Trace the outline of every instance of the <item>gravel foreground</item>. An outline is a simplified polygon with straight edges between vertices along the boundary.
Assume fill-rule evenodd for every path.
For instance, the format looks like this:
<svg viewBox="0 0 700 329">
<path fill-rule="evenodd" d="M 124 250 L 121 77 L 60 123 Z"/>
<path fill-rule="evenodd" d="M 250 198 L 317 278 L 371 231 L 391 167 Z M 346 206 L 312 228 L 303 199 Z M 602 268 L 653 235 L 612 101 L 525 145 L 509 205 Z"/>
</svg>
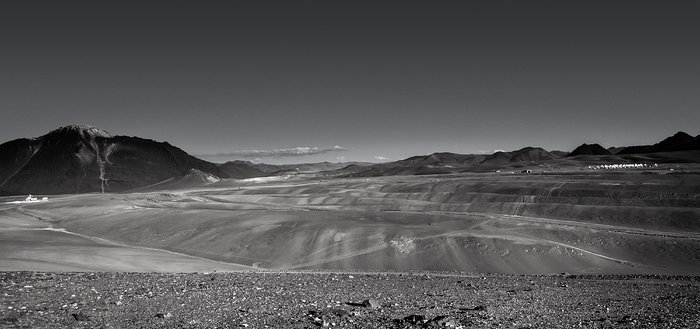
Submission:
<svg viewBox="0 0 700 329">
<path fill-rule="evenodd" d="M 427 273 L 240 272 L 234 273 L 68 273 L 0 272 L 0 328 L 337 328 L 602 328 L 609 327 L 632 328 L 700 328 L 700 277 L 559 275 L 546 276 Z"/>
</svg>

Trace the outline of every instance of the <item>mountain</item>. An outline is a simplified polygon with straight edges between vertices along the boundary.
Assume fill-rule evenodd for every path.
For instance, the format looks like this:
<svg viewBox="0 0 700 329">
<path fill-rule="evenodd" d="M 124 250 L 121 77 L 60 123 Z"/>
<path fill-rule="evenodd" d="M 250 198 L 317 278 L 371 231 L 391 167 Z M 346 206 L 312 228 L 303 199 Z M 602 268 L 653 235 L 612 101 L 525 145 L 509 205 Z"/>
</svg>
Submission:
<svg viewBox="0 0 700 329">
<path fill-rule="evenodd" d="M 528 164 L 561 158 L 541 148 L 526 147 L 522 149 L 510 152 L 497 152 L 491 155 L 477 154 L 459 154 L 444 152 L 412 157 L 397 161 L 366 166 L 349 166 L 337 171 L 337 173 L 352 176 L 368 177 L 392 175 L 412 175 L 443 174 L 467 171 L 489 171 L 498 168 L 522 164 Z"/>
<path fill-rule="evenodd" d="M 219 169 L 219 176 L 227 178 L 246 178 L 259 177 L 268 175 L 268 173 L 263 170 L 256 165 L 248 161 L 243 161 L 238 160 L 234 161 L 231 161 L 218 165 Z"/>
<path fill-rule="evenodd" d="M 221 178 L 208 173 L 203 172 L 197 169 L 192 168 L 183 176 L 177 177 L 173 177 L 157 183 L 143 187 L 130 190 L 132 191 L 143 192 L 152 191 L 175 190 L 197 187 L 200 187 L 213 184 L 221 181 Z"/>
<path fill-rule="evenodd" d="M 581 155 L 611 155 L 612 153 L 600 145 L 598 144 L 585 144 L 585 143 L 576 148 L 572 152 L 567 155 L 567 157 L 571 157 Z"/>
<path fill-rule="evenodd" d="M 684 132 L 678 132 L 672 136 L 665 139 L 658 143 L 651 145 L 630 146 L 623 149 L 615 154 L 632 154 L 649 153 L 668 152 L 694 150 L 700 150 L 700 135 L 694 137 Z"/>
<path fill-rule="evenodd" d="M 318 162 L 316 163 L 281 164 L 271 164 L 259 163 L 253 164 L 254 167 L 269 175 L 288 175 L 303 174 L 316 173 L 339 170 L 353 164 L 361 164 L 363 163 L 349 162 L 336 163 L 328 162 Z"/>
<path fill-rule="evenodd" d="M 553 151 L 549 151 L 551 154 L 558 158 L 562 158 L 569 154 L 569 152 L 555 150 Z"/>
<path fill-rule="evenodd" d="M 339 171 L 346 173 L 354 169 L 358 171 L 352 173 L 353 176 L 371 177 L 375 176 L 398 175 L 414 175 L 439 174 L 455 172 L 461 169 L 477 165 L 485 159 L 487 155 L 465 155 L 446 152 L 441 152 L 428 155 L 416 156 L 397 161 L 370 165 L 355 165 L 344 168 Z"/>
<path fill-rule="evenodd" d="M 559 157 L 541 148 L 530 147 L 526 147 L 515 151 L 507 152 L 497 152 L 490 156 L 480 163 L 480 165 L 487 166 L 501 165 L 506 164 L 522 162 L 536 162 L 556 159 Z"/>
<path fill-rule="evenodd" d="M 541 148 L 527 147 L 509 152 L 497 152 L 491 155 L 479 154 L 459 154 L 443 152 L 411 157 L 398 161 L 375 164 L 359 163 L 324 163 L 277 165 L 257 164 L 246 161 L 232 161 L 221 164 L 212 163 L 199 159 L 168 143 L 127 136 L 114 136 L 96 127 L 84 125 L 72 125 L 57 129 L 37 138 L 22 138 L 0 144 L 0 195 L 33 194 L 54 194 L 100 192 L 117 192 L 155 186 L 187 186 L 213 183 L 221 178 L 248 178 L 274 175 L 309 174 L 370 177 L 375 176 L 445 174 L 463 172 L 487 172 L 497 170 L 517 170 L 537 167 L 545 169 L 557 167 L 599 163 L 666 162 L 693 162 L 700 154 L 700 136 L 693 137 L 681 131 L 657 144 L 626 147 L 614 155 L 609 151 L 597 144 L 582 144 L 564 158 L 564 153 L 557 151 L 549 152 Z"/>
<path fill-rule="evenodd" d="M 616 154 L 618 153 L 626 147 L 609 147 L 607 150 L 612 154 Z"/>
<path fill-rule="evenodd" d="M 238 163 L 214 164 L 191 156 L 182 150 L 167 143 L 134 137 L 122 136 L 113 136 L 101 129 L 85 125 L 71 125 L 54 130 L 43 136 L 30 139 L 18 139 L 0 145 L 0 194 L 52 194 L 98 192 L 117 192 L 150 185 L 175 177 L 183 177 L 192 169 L 223 178 L 247 178 L 265 175 L 262 171 L 255 168 L 250 164 Z"/>
</svg>

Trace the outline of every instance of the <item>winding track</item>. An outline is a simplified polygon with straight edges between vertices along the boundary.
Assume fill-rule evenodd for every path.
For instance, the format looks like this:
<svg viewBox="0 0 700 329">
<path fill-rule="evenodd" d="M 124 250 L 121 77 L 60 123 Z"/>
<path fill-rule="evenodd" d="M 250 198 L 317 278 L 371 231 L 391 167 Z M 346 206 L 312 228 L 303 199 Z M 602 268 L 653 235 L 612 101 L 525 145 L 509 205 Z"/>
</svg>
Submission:
<svg viewBox="0 0 700 329">
<path fill-rule="evenodd" d="M 150 251 L 165 253 L 187 258 L 201 260 L 218 264 L 241 267 L 250 270 L 256 269 L 254 267 L 236 263 L 225 262 L 187 254 L 164 249 L 127 244 L 95 236 L 69 231 L 63 228 L 54 228 L 52 223 L 48 227 L 38 228 L 0 228 L 0 230 L 7 231 L 51 231 L 80 237 L 97 243 L 97 244 Z M 49 220 L 33 213 L 29 210 L 25 209 L 26 205 L 16 208 L 16 209 L 25 214 L 43 221 Z"/>
<path fill-rule="evenodd" d="M 0 188 L 4 185 L 27 165 L 41 148 L 39 145 L 33 152 L 18 168 L 1 183 L 0 184 Z"/>
<path fill-rule="evenodd" d="M 516 215 L 521 204 L 518 204 L 513 215 L 492 213 L 432 211 L 384 210 L 388 212 L 415 214 L 461 216 L 482 217 L 489 218 L 471 226 L 460 230 L 425 236 L 416 237 L 416 239 L 426 239 L 464 235 L 469 233 L 479 226 L 492 221 L 501 220 L 516 222 L 526 222 L 597 230 L 621 234 L 627 234 L 678 239 L 700 240 L 700 233 L 684 232 L 669 232 L 602 224 L 524 216 Z M 116 246 L 154 251 L 230 265 L 245 266 L 239 264 L 223 262 L 157 248 L 134 246 L 97 237 L 50 227 L 42 230 L 51 230 L 82 237 L 97 242 Z M 225 200 L 214 197 L 206 197 L 213 203 L 223 203 L 257 205 L 262 207 L 257 211 L 282 210 L 301 210 L 314 211 L 329 210 L 329 206 L 297 205 L 289 204 L 259 203 L 242 201 Z M 288 269 L 292 269 L 321 264 L 354 257 L 373 252 L 389 247 L 387 242 L 328 258 L 319 259 L 312 261 L 292 264 Z M 631 265 L 639 265 L 634 263 L 602 254 L 564 243 L 526 235 L 510 231 L 505 234 L 514 234 L 543 243 L 564 247 L 614 262 Z M 51 220 L 43 217 L 28 209 L 24 205 L 16 209 L 27 215 L 42 221 Z M 260 185 L 261 188 L 301 186 L 307 186 L 316 184 L 285 184 L 281 185 Z M 149 204 L 135 203 L 125 198 L 124 200 L 133 206 L 151 208 Z M 561 183 L 545 192 L 549 197 L 555 189 L 562 187 L 565 183 Z M 177 209 L 167 203 L 162 203 L 156 208 L 170 208 Z M 198 190 L 183 193 L 184 196 L 204 192 Z M 217 210 L 208 208 L 206 210 Z M 337 244 L 332 244 L 329 248 Z"/>
</svg>

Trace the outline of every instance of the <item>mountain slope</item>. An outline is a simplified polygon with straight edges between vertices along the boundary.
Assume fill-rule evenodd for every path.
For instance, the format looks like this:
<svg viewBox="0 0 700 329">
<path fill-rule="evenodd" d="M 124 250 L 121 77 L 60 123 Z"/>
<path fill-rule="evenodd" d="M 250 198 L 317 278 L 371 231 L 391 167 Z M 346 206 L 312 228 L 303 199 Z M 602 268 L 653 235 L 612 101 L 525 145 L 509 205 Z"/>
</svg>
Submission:
<svg viewBox="0 0 700 329">
<path fill-rule="evenodd" d="M 508 152 L 497 152 L 490 156 L 479 164 L 488 166 L 522 162 L 542 161 L 551 160 L 559 157 L 541 148 L 530 147 L 526 147 L 519 150 Z"/>
<path fill-rule="evenodd" d="M 612 155 L 612 153 L 598 144 L 585 144 L 585 143 L 576 148 L 572 152 L 567 155 L 567 157 L 571 157 L 581 155 Z"/>
<path fill-rule="evenodd" d="M 246 163 L 214 164 L 191 156 L 182 150 L 165 142 L 157 142 L 136 137 L 120 136 L 112 136 L 108 133 L 95 127 L 84 125 L 73 125 L 59 128 L 35 139 L 18 139 L 0 145 L 0 194 L 52 194 L 121 191 L 151 185 L 167 179 L 186 175 L 191 168 L 217 176 L 227 178 L 246 178 L 264 174 Z"/>
<path fill-rule="evenodd" d="M 700 135 L 694 137 L 684 132 L 678 132 L 672 136 L 667 138 L 660 142 L 653 145 L 644 145 L 627 147 L 618 152 L 617 154 L 634 154 L 647 153 L 668 152 L 692 150 L 700 150 Z"/>
<path fill-rule="evenodd" d="M 356 166 L 352 168 L 342 168 L 338 173 L 364 177 L 394 175 L 411 175 L 442 174 L 466 171 L 489 171 L 494 169 L 521 163 L 529 163 L 547 161 L 560 158 L 560 156 L 551 153 L 541 148 L 526 147 L 522 149 L 510 152 L 497 152 L 491 155 L 477 154 L 459 154 L 444 152 L 423 156 L 416 156 L 397 161 L 366 166 Z"/>
<path fill-rule="evenodd" d="M 354 176 L 360 176 L 364 177 L 394 175 L 413 175 L 436 174 L 455 172 L 459 169 L 473 166 L 482 162 L 486 157 L 486 155 L 465 155 L 445 152 L 421 156 L 415 156 L 402 160 L 366 166 L 361 165 L 344 168 L 338 171 L 347 173 L 349 169 L 354 169 L 358 171 L 351 174 Z"/>
</svg>

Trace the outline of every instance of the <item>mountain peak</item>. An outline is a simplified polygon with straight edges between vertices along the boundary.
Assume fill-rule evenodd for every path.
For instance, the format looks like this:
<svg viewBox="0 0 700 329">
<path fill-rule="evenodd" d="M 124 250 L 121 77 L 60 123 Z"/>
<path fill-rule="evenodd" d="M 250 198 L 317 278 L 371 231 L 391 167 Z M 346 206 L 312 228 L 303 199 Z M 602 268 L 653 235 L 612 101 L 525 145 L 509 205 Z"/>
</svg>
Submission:
<svg viewBox="0 0 700 329">
<path fill-rule="evenodd" d="M 103 137 L 107 138 L 112 137 L 109 133 L 101 129 L 94 126 L 82 124 L 78 124 L 74 125 L 70 125 L 66 126 L 53 130 L 44 136 L 53 136 L 78 135 L 85 138 L 90 137 Z"/>
<path fill-rule="evenodd" d="M 584 143 L 575 149 L 566 156 L 569 157 L 583 155 L 611 155 L 612 153 L 608 150 L 604 148 L 600 145 L 596 143 L 592 144 L 588 144 Z"/>
<path fill-rule="evenodd" d="M 682 131 L 680 131 L 673 135 L 673 137 L 688 138 L 692 138 L 692 136 Z"/>
<path fill-rule="evenodd" d="M 685 132 L 679 131 L 672 136 L 665 139 L 659 143 L 657 144 L 673 144 L 686 143 L 690 142 L 694 140 L 694 137 L 693 137 Z"/>
</svg>

